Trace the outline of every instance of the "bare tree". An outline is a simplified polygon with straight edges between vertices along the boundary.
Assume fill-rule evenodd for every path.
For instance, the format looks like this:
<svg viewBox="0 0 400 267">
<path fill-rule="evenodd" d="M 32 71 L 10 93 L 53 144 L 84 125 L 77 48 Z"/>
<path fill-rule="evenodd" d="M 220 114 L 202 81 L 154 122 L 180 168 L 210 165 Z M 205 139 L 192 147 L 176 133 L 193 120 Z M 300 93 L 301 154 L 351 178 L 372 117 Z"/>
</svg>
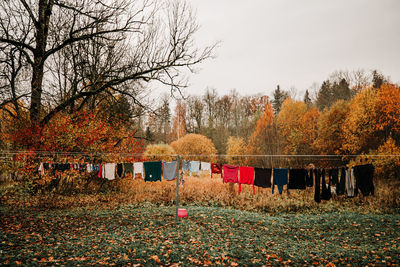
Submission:
<svg viewBox="0 0 400 267">
<path fill-rule="evenodd" d="M 87 103 L 111 88 L 115 92 L 129 96 L 135 101 L 140 102 L 137 98 L 136 85 L 144 82 L 157 81 L 170 86 L 172 91 L 178 91 L 187 85 L 181 74 L 182 67 L 192 70 L 195 65 L 212 56 L 213 45 L 200 50 L 194 46 L 193 37 L 198 28 L 193 14 L 185 2 L 179 1 L 172 2 L 149 0 L 136 1 L 120 0 L 79 0 L 73 1 L 51 0 L 5 0 L 0 3 L 0 46 L 8 46 L 18 52 L 29 67 L 30 88 L 26 92 L 20 89 L 15 91 L 16 95 L 8 94 L 8 98 L 3 97 L 3 103 L 16 100 L 28 94 L 29 98 L 29 110 L 31 122 L 45 124 L 58 112 L 79 103 Z M 48 111 L 42 110 L 44 98 L 52 104 Z M 3 74 L 10 69 L 3 70 L 4 61 L 0 62 Z M 2 58 L 6 51 L 1 49 Z"/>
</svg>

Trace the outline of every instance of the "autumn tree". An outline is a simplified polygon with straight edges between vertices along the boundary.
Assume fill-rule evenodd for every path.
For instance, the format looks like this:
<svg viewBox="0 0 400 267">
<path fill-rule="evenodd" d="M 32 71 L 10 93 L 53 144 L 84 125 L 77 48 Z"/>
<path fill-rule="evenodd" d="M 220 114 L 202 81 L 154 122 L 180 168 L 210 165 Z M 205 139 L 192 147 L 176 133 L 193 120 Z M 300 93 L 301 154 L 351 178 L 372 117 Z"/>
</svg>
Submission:
<svg viewBox="0 0 400 267">
<path fill-rule="evenodd" d="M 172 123 L 172 130 L 170 134 L 170 140 L 177 140 L 186 135 L 186 127 L 187 109 L 186 104 L 183 100 L 178 100 L 175 108 L 175 112 Z"/>
<path fill-rule="evenodd" d="M 34 124 L 45 124 L 58 112 L 62 111 L 77 101 L 87 102 L 93 97 L 111 88 L 129 97 L 134 101 L 138 101 L 133 90 L 134 85 L 151 81 L 157 81 L 170 86 L 173 91 L 183 86 L 180 69 L 193 66 L 210 57 L 214 46 L 198 49 L 193 46 L 193 37 L 198 28 L 193 14 L 187 4 L 178 1 L 165 5 L 160 5 L 155 1 L 96 1 L 80 0 L 71 2 L 48 0 L 22 1 L 1 1 L 0 6 L 0 58 L 13 58 L 14 62 L 18 62 L 27 73 L 23 76 L 22 71 L 9 74 L 12 68 L 2 68 L 11 61 L 0 61 L 2 71 L 7 72 L 7 76 L 20 80 L 30 81 L 29 86 L 12 89 L 20 83 L 7 84 L 6 93 L 2 95 L 3 104 L 23 98 L 29 103 L 30 121 Z M 100 50 L 103 54 L 98 63 L 104 63 L 104 70 L 96 74 L 90 71 L 90 66 L 97 66 L 95 62 L 82 62 L 82 72 L 73 74 L 73 83 L 64 98 L 54 97 L 53 88 L 49 82 L 52 76 L 56 77 L 51 61 L 56 62 L 58 57 L 68 49 L 86 49 L 95 42 L 110 44 Z M 51 105 L 47 110 L 43 108 L 45 98 Z M 75 59 L 76 51 L 71 51 L 70 58 Z"/>
<path fill-rule="evenodd" d="M 350 110 L 350 103 L 343 100 L 339 100 L 332 105 L 329 109 L 325 108 L 318 119 L 318 123 L 317 138 L 313 145 L 316 151 L 322 154 L 342 154 L 342 145 L 346 142 L 343 133 L 343 126 Z"/>
<path fill-rule="evenodd" d="M 240 157 L 240 155 L 245 155 L 246 153 L 247 147 L 246 143 L 242 137 L 235 137 L 231 136 L 228 138 L 227 145 L 227 150 L 226 154 L 228 155 L 232 155 L 233 156 L 228 156 L 226 159 L 229 164 L 236 165 L 245 165 L 246 163 L 246 157 Z"/>
<path fill-rule="evenodd" d="M 176 154 L 174 150 L 170 145 L 166 144 L 149 144 L 151 145 L 147 145 L 145 150 L 143 154 L 143 158 L 146 160 L 159 160 L 170 161 L 174 159 L 173 155 L 175 155 Z"/>
<path fill-rule="evenodd" d="M 350 110 L 343 125 L 343 133 L 345 142 L 343 144 L 343 150 L 351 154 L 368 153 L 370 149 L 376 150 L 379 145 L 379 138 L 376 134 L 375 130 L 376 126 L 372 123 L 376 117 L 376 110 L 377 92 L 371 88 L 365 88 L 358 93 L 350 103 Z"/>
<path fill-rule="evenodd" d="M 301 101 L 294 101 L 289 98 L 284 101 L 280 112 L 277 117 L 277 124 L 284 153 L 289 154 L 312 154 L 312 144 L 317 134 L 317 120 L 320 114 L 317 109 L 313 107 L 307 109 L 307 105 Z"/>
<path fill-rule="evenodd" d="M 247 148 L 246 153 L 252 155 L 273 155 L 279 153 L 279 142 L 275 122 L 274 111 L 271 104 L 266 104 L 262 115 L 257 122 L 256 126 L 253 133 L 249 139 Z M 248 160 L 248 164 L 264 165 L 264 166 L 268 165 L 267 162 L 267 158 L 250 157 Z"/>
<path fill-rule="evenodd" d="M 213 143 L 210 139 L 203 135 L 197 134 L 188 134 L 178 140 L 173 142 L 170 144 L 177 154 L 182 155 L 186 160 L 190 159 L 191 160 L 195 160 L 210 161 L 215 160 L 215 156 L 217 152 Z"/>
</svg>

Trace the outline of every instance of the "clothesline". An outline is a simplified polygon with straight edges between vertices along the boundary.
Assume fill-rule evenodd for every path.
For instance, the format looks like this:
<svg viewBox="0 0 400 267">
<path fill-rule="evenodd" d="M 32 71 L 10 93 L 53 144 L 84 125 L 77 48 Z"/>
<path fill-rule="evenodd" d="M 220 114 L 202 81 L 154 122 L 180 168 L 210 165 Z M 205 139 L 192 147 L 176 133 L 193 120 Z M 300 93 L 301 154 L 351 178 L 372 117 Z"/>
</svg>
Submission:
<svg viewBox="0 0 400 267">
<path fill-rule="evenodd" d="M 0 151 L 0 154 L 12 155 L 19 154 L 43 154 L 73 155 L 110 155 L 108 154 L 117 155 L 135 156 L 150 157 L 159 157 L 163 156 L 178 157 L 176 156 L 185 157 L 278 157 L 291 158 L 289 157 L 298 158 L 303 158 L 313 157 L 317 158 L 330 157 L 337 157 L 335 158 L 344 157 L 400 157 L 400 155 L 384 154 L 386 155 L 376 154 L 371 155 L 367 154 L 349 154 L 331 155 L 333 154 L 325 155 L 312 154 L 290 155 L 280 154 L 276 155 L 268 154 L 245 154 L 241 155 L 223 154 L 213 154 L 209 155 L 203 154 L 154 154 L 146 155 L 143 153 L 116 152 L 79 152 L 57 151 L 30 151 L 26 150 L 22 151 Z"/>
</svg>

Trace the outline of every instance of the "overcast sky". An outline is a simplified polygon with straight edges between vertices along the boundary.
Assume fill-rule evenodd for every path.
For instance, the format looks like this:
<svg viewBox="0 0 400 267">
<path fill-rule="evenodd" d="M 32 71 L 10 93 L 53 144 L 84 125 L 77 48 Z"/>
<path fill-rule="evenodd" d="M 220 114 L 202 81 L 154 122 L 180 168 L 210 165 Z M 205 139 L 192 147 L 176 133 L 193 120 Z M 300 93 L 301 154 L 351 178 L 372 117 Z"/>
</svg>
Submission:
<svg viewBox="0 0 400 267">
<path fill-rule="evenodd" d="M 336 70 L 351 70 L 361 68 L 366 70 L 379 69 L 394 82 L 400 82 L 400 0 L 278 0 L 190 0 L 192 7 L 197 13 L 198 22 L 201 27 L 196 38 L 198 46 L 221 41 L 220 47 L 216 51 L 217 57 L 200 65 L 200 73 L 190 76 L 190 85 L 186 92 L 190 94 L 202 94 L 207 87 L 215 87 L 220 95 L 227 93 L 234 88 L 242 95 L 261 93 L 271 96 L 278 83 L 284 90 L 295 86 L 299 92 L 303 92 L 315 82 L 320 83 Z"/>
</svg>

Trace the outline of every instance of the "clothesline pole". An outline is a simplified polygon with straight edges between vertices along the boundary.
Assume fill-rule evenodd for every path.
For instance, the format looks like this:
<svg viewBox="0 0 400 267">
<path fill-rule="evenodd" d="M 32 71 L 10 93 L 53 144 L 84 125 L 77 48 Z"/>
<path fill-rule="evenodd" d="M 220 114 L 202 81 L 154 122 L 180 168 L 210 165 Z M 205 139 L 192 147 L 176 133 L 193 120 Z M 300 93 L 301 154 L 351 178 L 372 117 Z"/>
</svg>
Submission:
<svg viewBox="0 0 400 267">
<path fill-rule="evenodd" d="M 179 171 L 179 167 L 180 157 L 178 154 L 177 159 L 177 170 L 176 175 L 177 173 L 176 182 L 176 222 L 178 225 L 179 221 L 178 216 L 179 198 L 179 177 L 180 179 L 179 174 L 180 176 Z"/>
</svg>

